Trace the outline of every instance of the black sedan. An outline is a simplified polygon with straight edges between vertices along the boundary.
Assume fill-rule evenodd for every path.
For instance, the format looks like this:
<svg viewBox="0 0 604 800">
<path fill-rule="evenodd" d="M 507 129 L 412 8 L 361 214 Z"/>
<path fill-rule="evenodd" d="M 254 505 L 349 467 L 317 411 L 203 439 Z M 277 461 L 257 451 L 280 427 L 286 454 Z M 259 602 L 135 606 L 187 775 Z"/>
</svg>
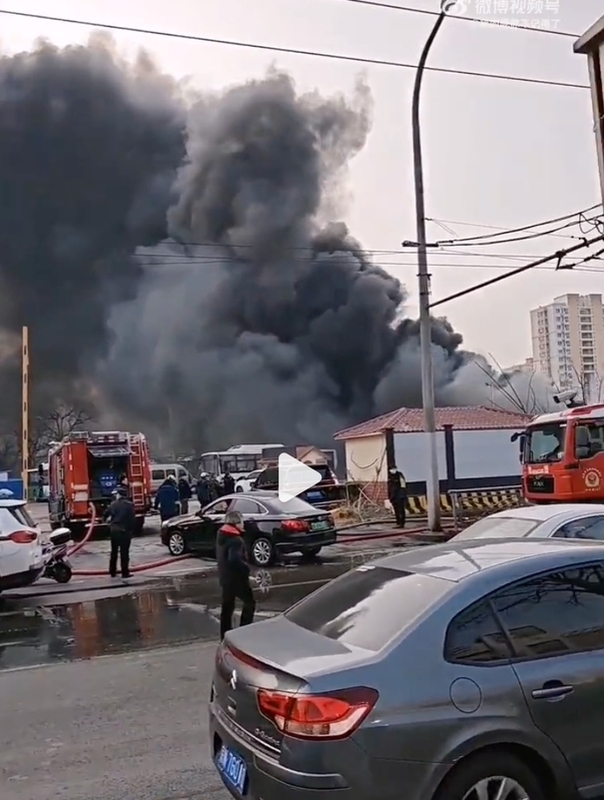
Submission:
<svg viewBox="0 0 604 800">
<path fill-rule="evenodd" d="M 329 513 L 317 509 L 298 497 L 283 503 L 276 492 L 255 491 L 231 494 L 214 501 L 196 514 L 179 516 L 165 522 L 161 529 L 162 542 L 175 557 L 191 552 L 201 555 L 214 555 L 217 531 L 224 522 L 224 516 L 228 510 L 239 511 L 244 519 L 244 538 L 246 542 L 250 563 L 260 567 L 266 567 L 273 563 L 278 555 L 298 552 L 308 556 L 316 556 L 324 546 L 335 544 L 336 532 L 333 518 Z"/>
</svg>

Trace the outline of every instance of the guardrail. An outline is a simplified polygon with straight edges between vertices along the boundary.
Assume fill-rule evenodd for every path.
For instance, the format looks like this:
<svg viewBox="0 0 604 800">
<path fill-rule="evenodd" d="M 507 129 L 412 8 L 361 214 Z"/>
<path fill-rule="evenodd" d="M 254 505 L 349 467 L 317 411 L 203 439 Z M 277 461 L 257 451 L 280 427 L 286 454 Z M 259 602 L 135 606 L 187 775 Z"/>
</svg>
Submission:
<svg viewBox="0 0 604 800">
<path fill-rule="evenodd" d="M 521 486 L 511 486 L 513 487 L 492 488 L 492 487 L 452 490 L 448 493 L 451 499 L 454 527 L 457 528 L 458 523 L 470 516 L 476 516 L 476 512 L 491 513 L 509 508 L 521 506 L 525 503 Z"/>
</svg>

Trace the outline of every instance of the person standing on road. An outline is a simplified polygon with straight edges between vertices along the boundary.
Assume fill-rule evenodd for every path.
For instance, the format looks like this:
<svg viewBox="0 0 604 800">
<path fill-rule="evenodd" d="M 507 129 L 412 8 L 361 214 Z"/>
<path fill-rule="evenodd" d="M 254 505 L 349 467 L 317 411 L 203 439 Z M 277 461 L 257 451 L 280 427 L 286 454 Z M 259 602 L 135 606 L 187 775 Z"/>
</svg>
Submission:
<svg viewBox="0 0 604 800">
<path fill-rule="evenodd" d="M 227 631 L 231 630 L 236 599 L 240 599 L 243 605 L 241 615 L 240 626 L 251 624 L 254 618 L 255 608 L 255 602 L 250 581 L 250 570 L 246 557 L 245 543 L 242 536 L 244 525 L 242 515 L 236 511 L 229 511 L 225 516 L 225 523 L 218 532 L 216 546 L 217 562 L 222 595 L 220 626 L 220 636 L 222 641 Z"/>
<path fill-rule="evenodd" d="M 178 485 L 181 513 L 184 514 L 188 514 L 189 508 L 189 502 L 192 496 L 192 490 L 188 480 L 184 476 L 179 479 Z"/>
<path fill-rule="evenodd" d="M 116 578 L 118 554 L 120 558 L 121 574 L 124 579 L 132 576 L 129 570 L 129 560 L 131 540 L 135 530 L 136 524 L 135 508 L 132 502 L 127 498 L 127 489 L 120 485 L 115 491 L 116 498 L 109 506 L 104 516 L 105 521 L 109 523 L 111 548 L 109 566 L 109 575 Z"/>
<path fill-rule="evenodd" d="M 201 473 L 201 474 L 196 486 L 196 492 L 198 500 L 202 509 L 212 501 L 211 488 L 208 473 Z"/>
<path fill-rule="evenodd" d="M 390 467 L 388 478 L 388 497 L 394 511 L 397 527 L 404 528 L 406 521 L 407 485 L 403 473 L 398 470 L 396 466 Z"/>
<path fill-rule="evenodd" d="M 170 475 L 159 488 L 156 494 L 154 505 L 155 509 L 159 510 L 161 521 L 163 522 L 172 518 L 178 516 L 180 508 L 180 496 L 175 477 Z"/>
<path fill-rule="evenodd" d="M 223 481 L 224 493 L 225 495 L 229 495 L 235 493 L 235 480 L 227 469 L 224 475 Z"/>
</svg>

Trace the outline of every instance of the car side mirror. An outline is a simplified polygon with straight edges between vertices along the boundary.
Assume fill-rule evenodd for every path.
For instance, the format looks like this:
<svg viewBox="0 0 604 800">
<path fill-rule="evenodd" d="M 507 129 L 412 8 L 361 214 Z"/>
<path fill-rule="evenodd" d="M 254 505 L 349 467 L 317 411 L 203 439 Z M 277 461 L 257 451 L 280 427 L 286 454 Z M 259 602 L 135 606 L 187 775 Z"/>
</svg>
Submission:
<svg viewBox="0 0 604 800">
<path fill-rule="evenodd" d="M 577 426 L 575 433 L 575 444 L 576 448 L 589 448 L 590 444 L 590 439 L 588 429 L 584 426 Z"/>
<path fill-rule="evenodd" d="M 575 451 L 576 458 L 580 460 L 588 458 L 591 456 L 591 448 L 590 444 L 585 446 L 576 446 Z"/>
</svg>

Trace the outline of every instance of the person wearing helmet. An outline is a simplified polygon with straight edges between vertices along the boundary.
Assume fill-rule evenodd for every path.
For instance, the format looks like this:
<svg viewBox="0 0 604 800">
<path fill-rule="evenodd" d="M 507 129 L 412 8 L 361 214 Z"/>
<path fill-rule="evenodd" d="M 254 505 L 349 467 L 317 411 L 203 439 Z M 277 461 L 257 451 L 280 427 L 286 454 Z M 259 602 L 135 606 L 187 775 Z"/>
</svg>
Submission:
<svg viewBox="0 0 604 800">
<path fill-rule="evenodd" d="M 243 516 L 238 511 L 229 511 L 225 516 L 225 522 L 218 532 L 216 546 L 216 552 L 220 586 L 222 591 L 222 596 L 220 622 L 220 637 L 222 641 L 227 631 L 231 629 L 236 600 L 242 600 L 242 608 L 240 622 L 240 626 L 251 624 L 254 618 L 255 608 L 255 602 L 250 582 L 250 570 L 246 557 L 246 547 L 242 536 L 244 528 Z"/>
<path fill-rule="evenodd" d="M 161 486 L 156 493 L 154 504 L 155 509 L 159 510 L 161 521 L 164 522 L 180 514 L 180 495 L 178 489 L 176 478 L 170 474 Z"/>
<path fill-rule="evenodd" d="M 108 508 L 104 516 L 104 520 L 109 523 L 111 547 L 109 565 L 109 575 L 116 578 L 118 554 L 120 558 L 121 574 L 123 578 L 131 577 L 129 566 L 130 547 L 136 524 L 135 508 L 132 502 L 128 497 L 128 489 L 123 486 L 118 486 L 113 493 L 115 498 Z"/>
</svg>

